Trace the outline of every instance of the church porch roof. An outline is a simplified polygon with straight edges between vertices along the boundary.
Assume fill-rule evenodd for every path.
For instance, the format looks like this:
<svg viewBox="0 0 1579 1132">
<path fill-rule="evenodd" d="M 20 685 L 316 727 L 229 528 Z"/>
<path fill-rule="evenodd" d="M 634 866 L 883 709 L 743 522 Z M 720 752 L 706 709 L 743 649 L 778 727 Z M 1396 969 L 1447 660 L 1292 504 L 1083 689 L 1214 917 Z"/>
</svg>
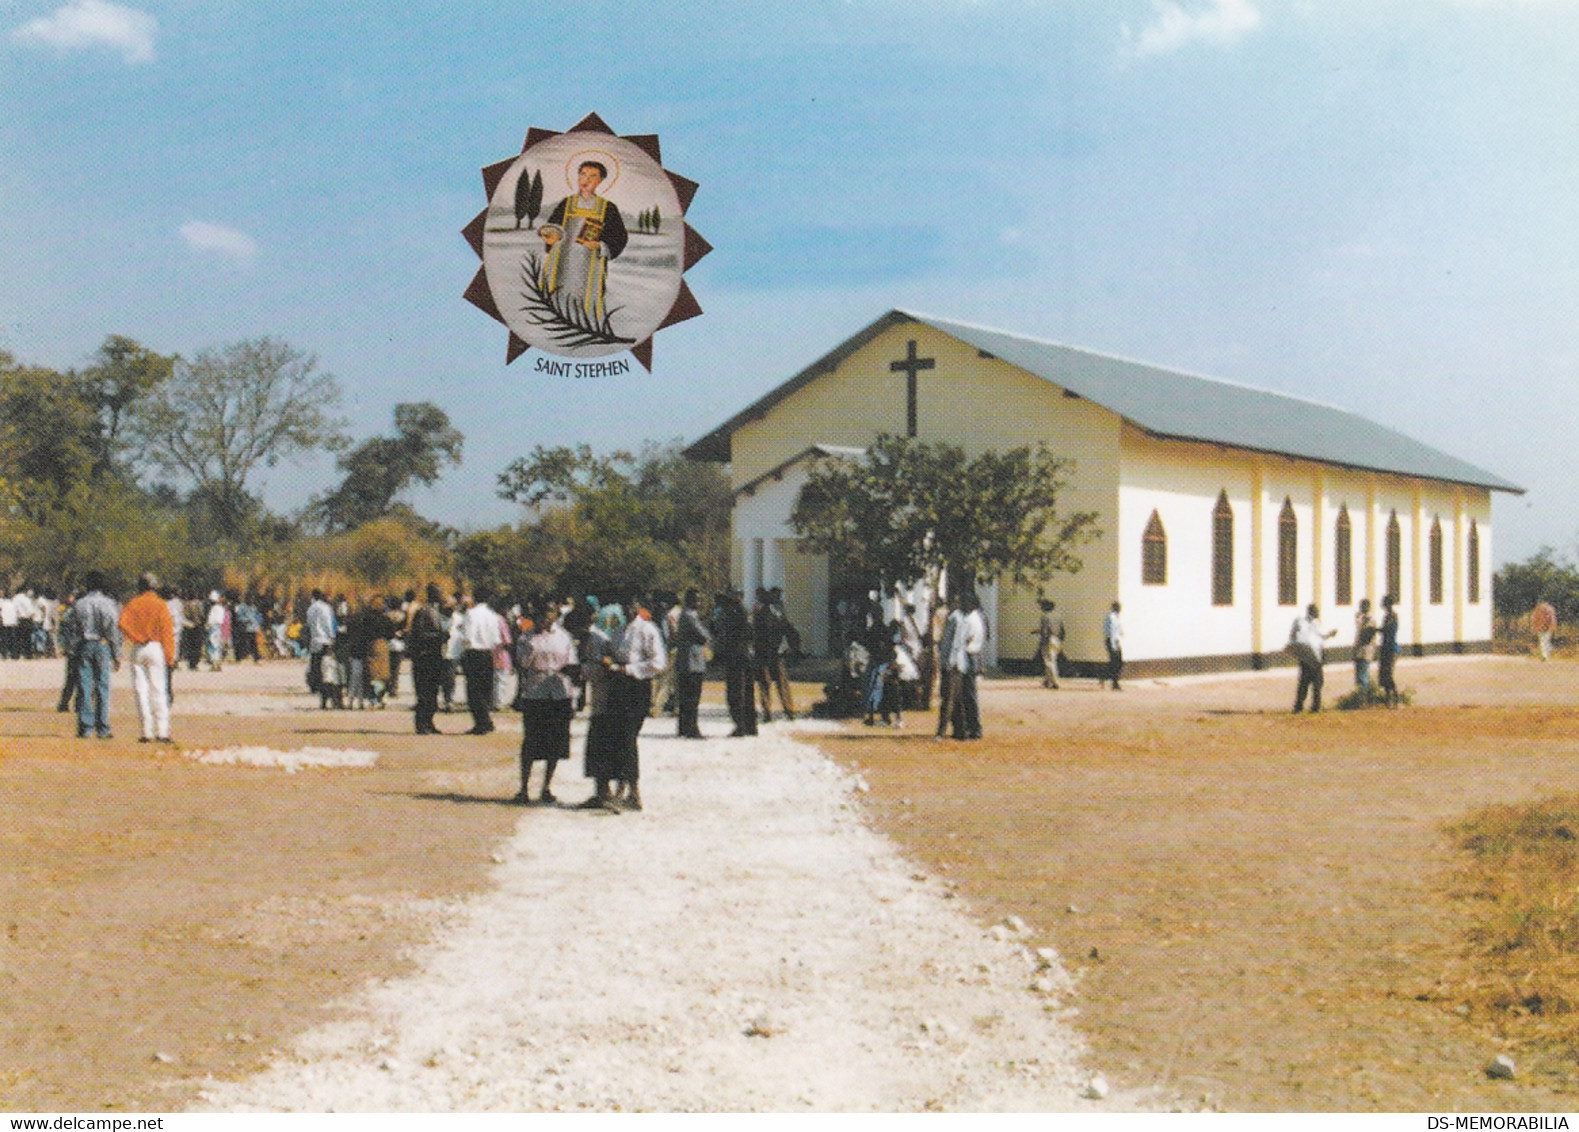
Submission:
<svg viewBox="0 0 1579 1132">
<path fill-rule="evenodd" d="M 823 443 L 818 443 L 810 446 L 753 479 L 734 491 L 735 498 L 752 495 L 762 485 L 770 480 L 779 480 L 792 467 L 810 458 L 825 457 L 847 460 L 857 460 L 867 452 L 866 448 Z"/>
</svg>

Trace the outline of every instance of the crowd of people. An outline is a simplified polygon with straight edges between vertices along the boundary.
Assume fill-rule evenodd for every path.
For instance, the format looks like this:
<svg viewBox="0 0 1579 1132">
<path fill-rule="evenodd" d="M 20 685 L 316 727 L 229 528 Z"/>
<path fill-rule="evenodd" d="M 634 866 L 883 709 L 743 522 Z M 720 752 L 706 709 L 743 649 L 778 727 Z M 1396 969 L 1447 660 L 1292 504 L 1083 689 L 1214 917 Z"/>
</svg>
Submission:
<svg viewBox="0 0 1579 1132">
<path fill-rule="evenodd" d="M 482 587 L 448 594 L 432 583 L 423 591 L 356 604 L 315 590 L 302 616 L 299 638 L 305 642 L 306 680 L 323 710 L 381 708 L 397 690 L 403 657 L 410 660 L 416 733 L 436 736 L 438 714 L 457 709 L 459 687 L 472 723 L 466 734 L 485 735 L 495 730 L 493 715 L 507 704 L 522 715 L 520 804 L 557 805 L 552 785 L 558 764 L 570 757 L 570 722 L 583 709 L 589 718 L 583 759 L 595 790 L 582 807 L 616 812 L 641 809 L 639 737 L 646 720 L 657 714 L 673 714 L 681 738 L 701 739 L 697 715 L 710 653 L 723 667 L 734 736 L 757 734 L 756 689 L 762 691 L 762 721 L 772 720 L 771 695 L 776 692 L 783 717 L 795 717 L 785 660 L 799 645 L 778 591 L 760 590 L 749 612 L 738 592 L 715 594 L 710 618 L 703 620 L 699 593 L 565 597 L 530 595 L 515 601 Z"/>
<path fill-rule="evenodd" d="M 58 623 L 62 603 L 53 590 L 40 588 L 32 584 L 25 584 L 8 591 L 0 592 L 0 659 L 28 659 L 56 656 Z"/>
<path fill-rule="evenodd" d="M 402 667 L 409 661 L 416 734 L 438 735 L 437 714 L 457 710 L 460 685 L 474 736 L 494 731 L 493 714 L 507 704 L 522 715 L 520 803 L 558 804 L 551 787 L 558 764 L 570 757 L 570 721 L 586 710 L 585 767 L 595 791 L 581 806 L 614 812 L 641 809 L 639 737 L 647 718 L 673 714 L 679 738 L 702 739 L 697 712 L 710 662 L 721 667 L 733 736 L 750 736 L 777 711 L 793 720 L 796 710 L 787 667 L 801 646 L 778 589 L 759 589 L 751 606 L 737 590 L 714 594 L 705 617 L 700 593 L 504 599 L 484 588 L 446 594 L 438 585 L 355 601 L 316 590 L 294 607 L 271 596 L 232 591 L 178 592 L 146 573 L 124 608 L 105 592 L 104 577 L 89 571 L 81 587 L 60 594 L 26 585 L 0 596 L 0 656 L 10 659 L 61 657 L 66 664 L 57 710 L 76 712 L 78 738 L 109 738 L 110 675 L 129 662 L 143 742 L 169 742 L 175 671 L 276 656 L 306 660 L 306 684 L 324 710 L 379 710 L 398 694 Z M 863 717 L 867 725 L 903 726 L 905 710 L 930 711 L 933 687 L 938 697 L 935 735 L 969 741 L 982 738 L 978 685 L 990 629 L 974 592 L 953 595 L 930 617 L 896 591 L 854 606 L 841 674 L 825 688 L 827 714 Z M 1356 689 L 1390 707 L 1400 701 L 1395 679 L 1399 624 L 1394 597 L 1386 596 L 1378 620 L 1366 599 L 1357 606 L 1352 654 Z M 1334 637 L 1312 604 L 1291 626 L 1288 648 L 1300 666 L 1294 712 L 1322 707 L 1324 645 Z M 1053 602 L 1043 599 L 1036 635 L 1044 687 L 1057 688 L 1065 625 Z M 1122 608 L 1114 601 L 1101 626 L 1108 657 L 1099 681 L 1119 691 L 1124 666 Z M 1530 619 L 1547 656 L 1555 616 L 1544 602 Z M 544 764 L 532 795 L 534 763 Z"/>
<path fill-rule="evenodd" d="M 217 672 L 226 661 L 290 655 L 285 639 L 286 619 L 281 602 L 235 591 L 185 592 L 162 586 L 151 573 L 139 579 L 137 595 L 124 608 L 105 592 L 105 580 L 100 572 L 88 571 L 81 586 L 60 591 L 26 584 L 0 595 L 0 659 L 63 659 L 64 673 L 57 711 L 77 713 L 79 737 L 109 738 L 108 713 L 109 675 L 119 668 L 123 643 L 133 667 L 134 686 L 143 723 L 143 741 L 169 741 L 168 706 L 173 698 L 174 674 L 183 660 L 192 671 L 204 665 Z M 154 604 L 163 612 L 160 618 L 153 617 Z"/>
<path fill-rule="evenodd" d="M 903 727 L 905 710 L 929 711 L 934 683 L 939 695 L 935 736 L 974 741 L 982 737 L 977 684 L 985 666 L 985 650 L 990 630 L 978 597 L 970 591 L 948 596 L 933 616 L 919 615 L 915 603 L 896 592 L 885 598 L 877 592 L 869 593 L 860 611 L 844 618 L 850 629 L 840 676 L 825 688 L 830 715 L 863 717 L 864 724 Z"/>
</svg>

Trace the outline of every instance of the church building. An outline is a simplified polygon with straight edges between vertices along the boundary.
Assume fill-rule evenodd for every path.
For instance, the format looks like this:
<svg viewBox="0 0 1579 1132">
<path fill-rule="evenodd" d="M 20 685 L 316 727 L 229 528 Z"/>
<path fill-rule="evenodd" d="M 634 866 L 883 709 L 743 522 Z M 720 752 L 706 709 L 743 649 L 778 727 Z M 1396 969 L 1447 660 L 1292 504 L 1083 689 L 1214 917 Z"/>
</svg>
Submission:
<svg viewBox="0 0 1579 1132">
<path fill-rule="evenodd" d="M 1105 659 L 1100 623 L 1113 601 L 1122 603 L 1127 671 L 1137 675 L 1242 669 L 1280 662 L 1292 621 L 1312 601 L 1336 636 L 1334 656 L 1346 656 L 1357 602 L 1396 595 L 1401 644 L 1409 655 L 1489 651 L 1491 638 L 1492 492 L 1523 493 L 1499 476 L 1344 410 L 1305 400 L 999 331 L 896 310 L 888 313 L 689 446 L 690 458 L 728 463 L 734 489 L 732 578 L 749 596 L 759 587 L 780 586 L 807 653 L 824 656 L 838 647 L 838 621 L 878 580 L 831 578 L 826 559 L 799 551 L 789 517 L 808 470 L 816 461 L 859 458 L 873 438 L 884 433 L 961 446 L 969 455 L 1039 443 L 1075 464 L 1058 510 L 1096 512 L 1100 537 L 1078 549 L 1082 570 L 1050 576 L 1041 588 L 1067 624 L 1066 657 L 1087 672 Z M 1005 586 L 980 591 L 992 631 L 988 660 L 1010 671 L 1029 671 L 1035 658 L 1038 592 Z"/>
</svg>

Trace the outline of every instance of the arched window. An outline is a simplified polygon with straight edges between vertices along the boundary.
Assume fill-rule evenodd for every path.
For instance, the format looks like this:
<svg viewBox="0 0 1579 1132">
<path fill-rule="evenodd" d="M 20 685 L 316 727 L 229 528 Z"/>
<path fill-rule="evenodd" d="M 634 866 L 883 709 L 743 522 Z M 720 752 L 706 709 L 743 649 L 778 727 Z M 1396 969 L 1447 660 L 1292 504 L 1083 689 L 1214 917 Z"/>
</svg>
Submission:
<svg viewBox="0 0 1579 1132">
<path fill-rule="evenodd" d="M 1224 489 L 1220 494 L 1213 511 L 1212 522 L 1212 600 L 1214 606 L 1231 606 L 1233 602 L 1233 512 Z"/>
<path fill-rule="evenodd" d="M 1431 604 L 1443 604 L 1443 535 L 1439 517 L 1434 517 L 1429 533 L 1429 597 Z"/>
<path fill-rule="evenodd" d="M 1334 554 L 1335 603 L 1340 607 L 1352 604 L 1352 534 L 1350 518 L 1345 505 L 1341 505 L 1335 525 Z"/>
<path fill-rule="evenodd" d="M 1167 544 L 1166 535 L 1158 513 L 1154 510 L 1145 529 L 1143 537 L 1143 583 L 1150 585 L 1165 585 L 1167 580 Z"/>
<path fill-rule="evenodd" d="M 1278 521 L 1278 605 L 1296 605 L 1298 601 L 1297 555 L 1298 537 L 1298 522 L 1289 498 L 1285 497 Z"/>
<path fill-rule="evenodd" d="M 1401 530 L 1396 511 L 1392 510 L 1386 529 L 1386 576 L 1388 593 L 1392 595 L 1396 602 L 1402 602 L 1403 598 L 1401 584 L 1402 579 L 1401 560 Z"/>
<path fill-rule="evenodd" d="M 1478 604 L 1480 600 L 1480 546 L 1476 521 L 1471 519 L 1467 539 L 1467 560 L 1466 565 L 1467 599 L 1470 604 Z"/>
</svg>

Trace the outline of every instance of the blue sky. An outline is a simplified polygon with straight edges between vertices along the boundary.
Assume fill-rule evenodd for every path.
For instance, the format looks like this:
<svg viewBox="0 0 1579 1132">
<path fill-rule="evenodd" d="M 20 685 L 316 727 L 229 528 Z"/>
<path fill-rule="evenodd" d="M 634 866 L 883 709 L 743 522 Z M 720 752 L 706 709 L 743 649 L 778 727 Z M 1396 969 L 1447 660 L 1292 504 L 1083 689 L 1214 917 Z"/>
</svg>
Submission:
<svg viewBox="0 0 1579 1132">
<path fill-rule="evenodd" d="M 776 13 L 736 4 L 242 4 L 213 0 L 0 2 L 0 346 L 28 362 L 80 365 L 109 332 L 179 353 L 267 333 L 314 353 L 342 382 L 355 435 L 388 431 L 395 401 L 436 400 L 467 436 L 466 464 L 413 502 L 425 513 L 468 528 L 514 517 L 493 492 L 495 473 L 534 444 L 588 442 L 599 448 L 698 435 L 892 307 L 907 307 L 1315 398 L 1363 413 L 1527 486 L 1529 495 L 1496 501 L 1497 560 L 1579 543 L 1579 4 L 1564 0 L 1117 0 L 1101 4 L 1021 0 L 806 0 Z M 687 218 L 717 249 L 686 276 L 707 314 L 657 335 L 653 373 L 589 384 L 504 366 L 505 331 L 459 297 L 478 264 L 458 232 L 485 204 L 478 168 L 515 154 L 529 125 L 563 130 L 592 111 L 622 134 L 659 133 L 666 167 L 701 183 Z M 270 471 L 264 497 L 287 509 L 334 479 L 329 462 Z"/>
</svg>

